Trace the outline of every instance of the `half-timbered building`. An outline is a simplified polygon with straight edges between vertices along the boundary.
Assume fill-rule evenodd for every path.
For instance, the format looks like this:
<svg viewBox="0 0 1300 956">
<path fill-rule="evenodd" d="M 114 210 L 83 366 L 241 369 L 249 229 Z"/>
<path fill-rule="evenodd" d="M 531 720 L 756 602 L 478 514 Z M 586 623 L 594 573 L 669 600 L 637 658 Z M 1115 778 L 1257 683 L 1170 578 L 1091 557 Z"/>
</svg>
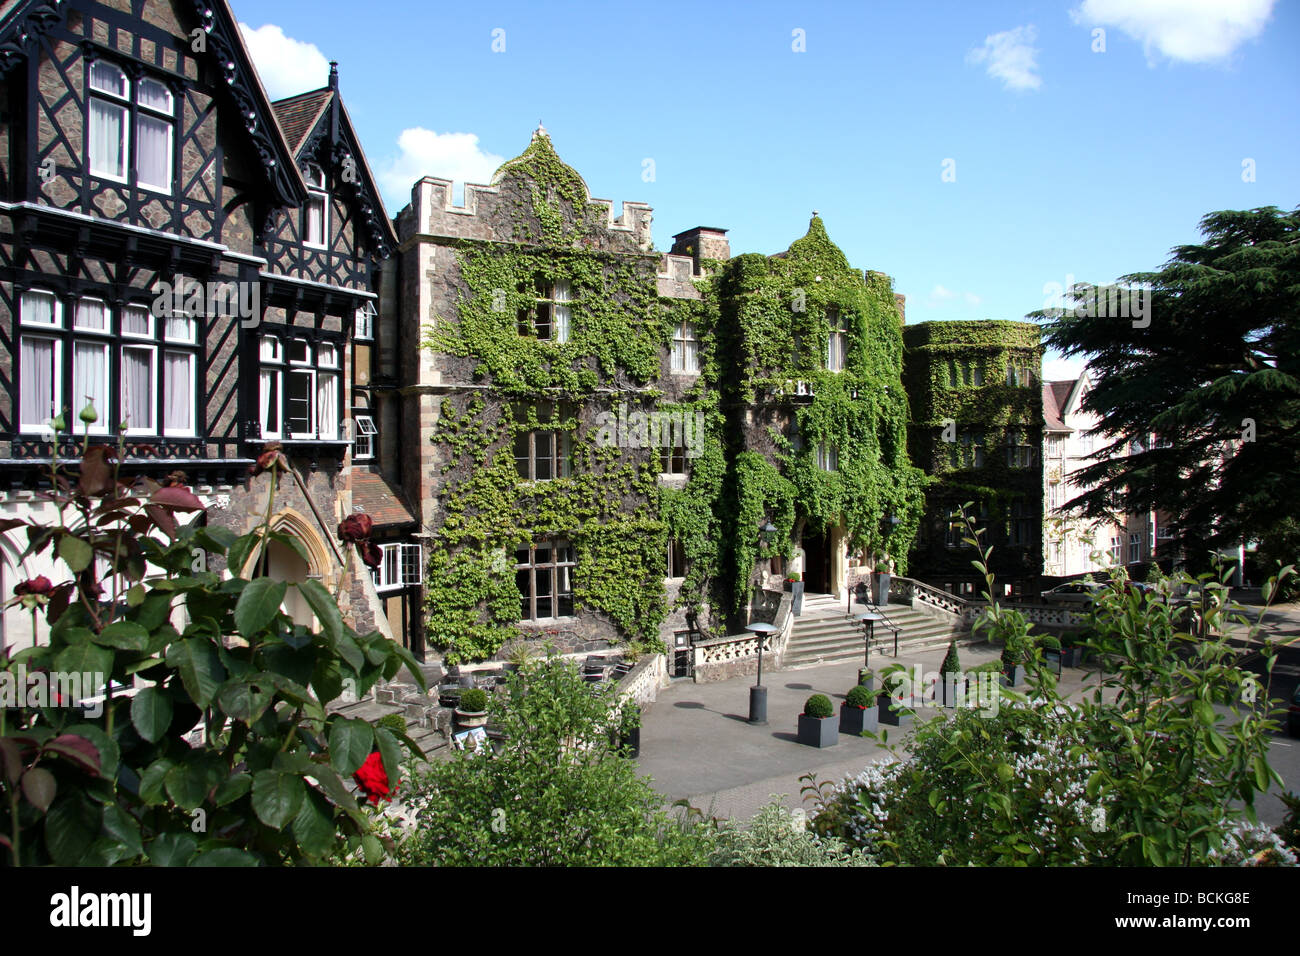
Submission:
<svg viewBox="0 0 1300 956">
<path fill-rule="evenodd" d="M 291 581 L 313 576 L 342 589 L 342 602 L 358 628 L 386 627 L 371 577 L 347 561 L 335 528 L 353 509 L 351 477 L 354 407 L 369 408 L 367 336 L 375 320 L 379 272 L 395 238 L 339 92 L 335 67 L 320 90 L 273 103 L 262 87 L 226 0 L 6 0 L 0 3 L 0 498 L 0 513 L 42 516 L 49 506 L 38 497 L 51 457 L 74 458 L 74 437 L 51 427 L 57 416 L 81 429 L 77 414 L 88 404 L 97 412 L 88 440 L 124 446 L 123 471 L 159 475 L 181 470 L 209 507 L 202 519 L 243 533 L 267 513 L 268 476 L 250 477 L 250 465 L 267 442 L 280 442 L 290 463 L 270 509 L 274 526 L 298 538 L 302 552 L 275 544 L 262 571 Z M 55 569 L 20 556 L 20 542 L 5 540 L 0 565 L 0 592 L 11 594 L 13 582 Z M 33 639 L 30 616 L 6 614 L 0 647 L 19 648 Z M 289 611 L 310 621 L 310 610 L 293 606 Z"/>
</svg>

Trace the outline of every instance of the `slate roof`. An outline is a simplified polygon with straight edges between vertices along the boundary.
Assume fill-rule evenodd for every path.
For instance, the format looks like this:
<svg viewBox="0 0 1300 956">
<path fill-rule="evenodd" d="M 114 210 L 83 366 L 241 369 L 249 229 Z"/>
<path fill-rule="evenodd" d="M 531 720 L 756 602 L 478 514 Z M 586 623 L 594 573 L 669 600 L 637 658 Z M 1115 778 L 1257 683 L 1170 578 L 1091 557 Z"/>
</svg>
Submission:
<svg viewBox="0 0 1300 956">
<path fill-rule="evenodd" d="M 416 518 L 399 493 L 392 488 L 378 472 L 354 469 L 352 474 L 353 512 L 367 514 L 378 528 L 417 524 Z"/>
<path fill-rule="evenodd" d="M 1070 394 L 1078 380 L 1064 380 L 1066 381 L 1042 382 L 1042 397 L 1044 420 L 1047 430 L 1064 431 L 1071 431 L 1069 427 L 1064 424 L 1063 418 Z"/>
<path fill-rule="evenodd" d="M 292 152 L 296 156 L 301 148 L 304 140 L 328 105 L 333 91 L 328 86 L 321 89 L 272 102 L 272 107 Z"/>
</svg>

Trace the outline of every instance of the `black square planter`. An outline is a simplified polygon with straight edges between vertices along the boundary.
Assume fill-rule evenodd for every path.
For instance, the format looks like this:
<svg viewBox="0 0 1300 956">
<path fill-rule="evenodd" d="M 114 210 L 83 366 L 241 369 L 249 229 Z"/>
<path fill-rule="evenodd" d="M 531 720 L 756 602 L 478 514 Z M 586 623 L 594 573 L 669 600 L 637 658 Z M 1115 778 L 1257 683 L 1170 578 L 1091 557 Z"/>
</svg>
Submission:
<svg viewBox="0 0 1300 956">
<path fill-rule="evenodd" d="M 914 715 L 910 709 L 899 705 L 900 709 L 896 711 L 891 705 L 895 703 L 890 695 L 881 695 L 878 699 L 878 707 L 879 723 L 899 727 L 907 726 L 912 722 Z"/>
<path fill-rule="evenodd" d="M 844 703 L 840 706 L 839 729 L 841 733 L 859 736 L 865 731 L 874 732 L 878 730 L 879 718 L 877 707 L 860 707 Z"/>
<path fill-rule="evenodd" d="M 823 748 L 833 746 L 838 742 L 838 731 L 837 720 L 834 716 L 823 718 L 810 717 L 802 713 L 798 718 L 798 742 L 814 747 Z"/>
<path fill-rule="evenodd" d="M 1026 668 L 1022 665 L 1016 665 L 1010 675 L 1006 674 L 1005 672 L 1001 674 L 1001 679 L 1003 686 L 1014 688 L 1025 684 L 1026 678 Z"/>
<path fill-rule="evenodd" d="M 1062 667 L 1079 667 L 1082 655 L 1082 648 L 1076 646 L 1072 647 L 1063 647 L 1060 652 L 1060 659 Z"/>
</svg>

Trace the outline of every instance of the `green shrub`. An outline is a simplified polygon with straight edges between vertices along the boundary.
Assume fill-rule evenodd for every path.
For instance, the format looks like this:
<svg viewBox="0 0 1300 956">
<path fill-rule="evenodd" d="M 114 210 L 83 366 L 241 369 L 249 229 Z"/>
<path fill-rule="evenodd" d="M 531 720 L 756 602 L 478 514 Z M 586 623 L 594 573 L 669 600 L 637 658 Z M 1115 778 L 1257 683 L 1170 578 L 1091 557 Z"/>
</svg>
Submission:
<svg viewBox="0 0 1300 956">
<path fill-rule="evenodd" d="M 875 863 L 861 851 L 851 850 L 840 838 L 819 836 L 780 803 L 774 802 L 761 809 L 744 829 L 734 826 L 722 830 L 718 836 L 716 848 L 709 858 L 710 865 L 736 867 L 781 866 L 820 867 L 869 866 Z"/>
<path fill-rule="evenodd" d="M 826 718 L 833 715 L 833 706 L 829 698 L 823 694 L 816 694 L 809 697 L 805 703 L 804 715 L 817 718 Z"/>
<path fill-rule="evenodd" d="M 846 703 L 851 706 L 862 707 L 874 706 L 876 695 L 860 684 L 850 689 L 846 697 Z"/>
<path fill-rule="evenodd" d="M 533 663 L 526 680 L 511 674 L 502 692 L 501 731 L 507 743 L 488 760 L 468 751 L 456 751 L 416 772 L 406 799 L 414 829 L 398 848 L 403 863 L 428 866 L 666 866 L 703 865 L 712 847 L 714 828 L 697 816 L 674 818 L 663 810 L 664 799 L 640 774 L 636 763 L 617 744 L 636 720 L 635 708 L 625 707 L 613 683 L 587 685 L 577 665 L 561 658 Z"/>
<path fill-rule="evenodd" d="M 383 716 L 376 723 L 377 727 L 389 730 L 397 734 L 405 734 L 407 730 L 407 725 L 405 717 L 400 713 L 391 713 Z"/>
<path fill-rule="evenodd" d="M 951 641 L 940 668 L 940 674 L 959 673 L 962 669 L 960 663 L 956 641 Z"/>
<path fill-rule="evenodd" d="M 488 696 L 486 691 L 476 688 L 466 690 L 461 694 L 459 707 L 462 711 L 473 713 L 486 711 L 488 703 Z"/>
</svg>

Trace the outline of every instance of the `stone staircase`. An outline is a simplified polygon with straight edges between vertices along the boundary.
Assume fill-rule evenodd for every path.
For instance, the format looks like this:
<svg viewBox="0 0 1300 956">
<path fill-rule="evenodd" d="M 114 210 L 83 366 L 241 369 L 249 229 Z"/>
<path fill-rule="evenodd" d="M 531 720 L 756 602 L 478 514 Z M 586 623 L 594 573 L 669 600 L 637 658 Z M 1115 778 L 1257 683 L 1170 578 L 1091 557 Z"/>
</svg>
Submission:
<svg viewBox="0 0 1300 956">
<path fill-rule="evenodd" d="M 387 714 L 400 714 L 405 717 L 408 737 L 427 755 L 447 745 L 453 711 L 439 706 L 436 688 L 442 677 L 442 669 L 435 664 L 422 667 L 430 692 L 424 695 L 403 670 L 393 681 L 377 686 L 371 694 L 358 701 L 331 705 L 330 711 L 350 718 L 361 719 L 374 724 Z"/>
<path fill-rule="evenodd" d="M 852 661 L 862 662 L 864 652 L 862 624 L 846 615 L 846 601 L 826 595 L 805 595 L 801 616 L 794 618 L 793 629 L 784 654 L 784 668 L 789 669 Z M 899 648 L 914 651 L 947 645 L 955 637 L 960 644 L 975 643 L 969 633 L 939 618 L 904 605 L 891 604 L 882 609 L 890 622 L 900 628 Z M 871 651 L 873 663 L 881 655 L 892 656 L 894 643 L 893 632 L 878 622 L 875 628 Z M 860 613 L 861 607 L 856 605 L 853 613 Z"/>
</svg>

